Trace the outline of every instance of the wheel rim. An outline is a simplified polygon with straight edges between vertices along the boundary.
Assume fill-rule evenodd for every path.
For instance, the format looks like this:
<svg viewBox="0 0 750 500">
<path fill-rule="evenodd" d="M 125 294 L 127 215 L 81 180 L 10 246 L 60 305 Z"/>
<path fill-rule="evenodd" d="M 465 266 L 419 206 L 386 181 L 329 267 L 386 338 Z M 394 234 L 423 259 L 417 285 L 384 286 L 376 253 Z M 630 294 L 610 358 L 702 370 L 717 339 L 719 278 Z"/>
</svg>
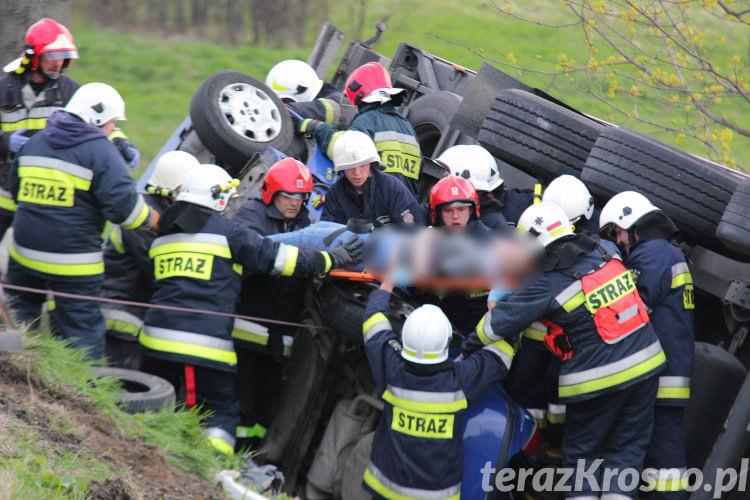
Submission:
<svg viewBox="0 0 750 500">
<path fill-rule="evenodd" d="M 267 93 L 258 88 L 246 83 L 234 83 L 226 86 L 219 91 L 218 104 L 227 125 L 236 133 L 244 138 L 254 142 L 270 142 L 280 134 L 282 127 L 282 121 L 279 109 Z"/>
</svg>

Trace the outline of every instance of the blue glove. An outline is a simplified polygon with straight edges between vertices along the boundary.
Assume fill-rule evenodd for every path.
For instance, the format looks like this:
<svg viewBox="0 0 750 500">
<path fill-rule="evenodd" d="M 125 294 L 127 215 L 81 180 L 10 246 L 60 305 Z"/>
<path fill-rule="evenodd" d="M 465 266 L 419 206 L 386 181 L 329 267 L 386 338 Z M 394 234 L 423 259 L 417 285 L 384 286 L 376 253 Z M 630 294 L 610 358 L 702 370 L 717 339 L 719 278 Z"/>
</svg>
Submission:
<svg viewBox="0 0 750 500">
<path fill-rule="evenodd" d="M 16 153 L 24 146 L 29 139 L 29 137 L 23 134 L 29 129 L 23 128 L 12 133 L 9 138 L 9 144 L 8 148 L 11 153 Z"/>
<path fill-rule="evenodd" d="M 493 288 L 489 293 L 488 297 L 488 301 L 492 301 L 496 302 L 501 300 L 503 298 L 510 293 L 509 291 L 498 288 Z"/>
<path fill-rule="evenodd" d="M 140 159 L 140 151 L 127 139 L 119 137 L 112 140 L 113 144 L 117 147 L 125 161 L 128 162 L 130 168 L 134 170 L 138 168 Z"/>
</svg>

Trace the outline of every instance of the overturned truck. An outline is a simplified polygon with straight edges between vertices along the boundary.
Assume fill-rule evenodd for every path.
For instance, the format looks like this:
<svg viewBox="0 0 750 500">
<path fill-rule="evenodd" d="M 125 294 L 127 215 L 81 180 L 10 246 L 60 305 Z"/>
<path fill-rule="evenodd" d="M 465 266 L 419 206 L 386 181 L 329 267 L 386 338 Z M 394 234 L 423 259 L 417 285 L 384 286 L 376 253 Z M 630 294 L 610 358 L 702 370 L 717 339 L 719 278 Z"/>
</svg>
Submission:
<svg viewBox="0 0 750 500">
<path fill-rule="evenodd" d="M 330 83 L 341 90 L 349 73 L 366 62 L 378 61 L 390 70 L 394 86 L 408 90 L 401 110 L 415 128 L 424 158 L 418 193 L 424 199 L 433 183 L 446 172 L 430 160 L 452 145 L 479 143 L 494 155 L 507 186 L 522 189 L 567 173 L 583 179 L 595 196 L 598 207 L 619 190 L 637 189 L 668 214 L 682 230 L 681 246 L 694 277 L 696 362 L 685 423 L 689 465 L 703 469 L 705 483 L 714 484 L 719 469 L 738 466 L 750 443 L 750 345 L 747 341 L 750 316 L 750 176 L 680 150 L 645 135 L 613 125 L 581 111 L 484 63 L 476 73 L 403 42 L 389 59 L 371 48 L 386 27 L 379 24 L 374 38 L 349 43 Z M 359 484 L 382 403 L 377 399 L 359 337 L 361 315 L 372 283 L 329 280 L 312 283 L 302 322 L 330 327 L 326 330 L 302 330 L 297 333 L 275 419 L 261 445 L 261 457 L 280 466 L 287 478 L 287 491 L 311 498 L 363 498 Z M 204 162 L 213 161 L 241 179 L 242 199 L 258 192 L 265 172 L 280 155 L 294 156 L 309 165 L 315 178 L 315 192 L 324 192 L 333 179 L 332 170 L 313 142 L 295 134 L 292 121 L 282 102 L 257 78 L 235 71 L 222 71 L 204 81 L 194 95 L 189 115 L 161 150 L 181 149 L 192 153 Z M 494 436 L 497 458 L 493 464 L 505 465 L 530 450 L 529 416 L 499 391 L 495 403 L 507 409 L 500 417 L 507 432 Z M 343 43 L 344 34 L 331 25 L 325 24 L 308 61 L 322 78 L 327 75 Z M 392 300 L 392 319 L 397 327 L 415 305 L 407 295 Z M 704 488 L 692 493 L 692 499 L 719 498 Z M 462 498 L 480 498 L 486 494 L 467 489 Z M 512 498 L 514 493 L 490 492 L 485 497 Z M 481 467 L 467 450 L 467 467 Z M 746 498 L 736 491 L 727 498 Z"/>
</svg>

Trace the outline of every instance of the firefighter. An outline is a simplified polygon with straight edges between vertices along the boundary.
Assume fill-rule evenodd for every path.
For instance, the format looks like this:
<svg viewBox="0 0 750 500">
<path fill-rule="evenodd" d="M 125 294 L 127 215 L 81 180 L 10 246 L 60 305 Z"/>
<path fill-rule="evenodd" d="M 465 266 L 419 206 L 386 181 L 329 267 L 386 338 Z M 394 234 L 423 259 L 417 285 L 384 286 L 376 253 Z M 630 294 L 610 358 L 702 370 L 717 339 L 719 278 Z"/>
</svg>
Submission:
<svg viewBox="0 0 750 500">
<path fill-rule="evenodd" d="M 293 329 L 283 325 L 265 325 L 236 318 L 232 333 L 238 358 L 237 371 L 237 385 L 242 421 L 242 425 L 237 427 L 237 437 L 250 439 L 246 444 L 252 446 L 265 435 L 265 431 L 271 421 L 281 387 L 281 372 L 284 360 L 291 354 L 293 339 Z M 261 197 L 247 200 L 232 219 L 263 236 L 271 234 L 294 231 L 309 226 L 308 208 L 304 205 L 312 190 L 313 181 L 311 172 L 304 164 L 293 158 L 285 158 L 272 166 L 267 172 L 261 188 Z M 243 280 L 237 312 L 244 315 L 258 316 L 295 322 L 304 306 L 304 295 L 309 281 L 302 278 L 255 275 L 250 275 Z"/>
<path fill-rule="evenodd" d="M 381 159 L 371 138 L 363 132 L 352 130 L 344 132 L 336 141 L 333 150 L 333 159 L 336 172 L 343 172 L 343 176 L 334 182 L 326 195 L 321 220 L 346 224 L 350 218 L 364 219 L 374 223 L 376 227 L 389 223 L 424 224 L 424 214 L 413 194 L 394 178 L 381 172 Z"/>
<path fill-rule="evenodd" d="M 402 101 L 405 95 L 405 89 L 393 88 L 390 76 L 384 67 L 375 62 L 370 62 L 354 70 L 347 80 L 345 87 L 345 93 L 350 103 L 357 108 L 357 114 L 352 121 L 349 129 L 360 131 L 369 135 L 375 144 L 385 172 L 393 175 L 405 184 L 414 195 L 418 194 L 417 185 L 421 168 L 421 150 L 414 130 L 410 123 L 400 115 L 396 108 Z M 343 132 L 332 126 L 313 119 L 305 119 L 299 125 L 299 131 L 315 138 L 323 151 L 330 159 L 335 156 L 334 147 Z"/>
<path fill-rule="evenodd" d="M 0 239 L 11 224 L 16 205 L 8 191 L 7 178 L 13 158 L 33 134 L 44 128 L 47 118 L 66 105 L 80 85 L 63 73 L 73 59 L 78 59 L 79 55 L 71 33 L 65 26 L 49 18 L 43 18 L 26 30 L 24 55 L 2 68 L 8 73 L 0 78 Z M 110 131 L 110 136 L 120 152 L 132 168 L 136 167 L 140 153 L 118 129 Z"/>
<path fill-rule="evenodd" d="M 420 499 L 458 499 L 460 495 L 463 457 L 461 426 L 462 414 L 467 407 L 477 401 L 507 373 L 513 357 L 513 348 L 501 338 L 458 363 L 448 359 L 452 328 L 450 321 L 437 306 L 427 304 L 415 309 L 404 321 L 400 343 L 387 317 L 392 284 L 386 281 L 370 294 L 364 316 L 363 331 L 367 357 L 380 394 L 384 402 L 383 412 L 375 432 L 370 460 L 365 472 L 363 482 L 366 490 L 379 498 Z"/>
<path fill-rule="evenodd" d="M 331 125 L 340 129 L 347 128 L 355 114 L 353 108 L 346 106 L 342 106 L 343 94 L 330 84 L 320 79 L 313 68 L 303 61 L 290 59 L 279 62 L 267 74 L 266 83 L 287 105 L 292 110 L 303 118 L 314 119 Z"/>
<path fill-rule="evenodd" d="M 635 499 L 636 491 L 623 491 L 615 477 L 602 486 L 602 468 L 623 470 L 642 467 L 653 424 L 658 375 L 665 367 L 665 354 L 649 320 L 646 308 L 636 289 L 633 276 L 621 263 L 616 247 L 608 242 L 598 242 L 586 235 L 573 232 L 566 214 L 556 205 L 542 202 L 528 207 L 519 220 L 518 228 L 535 236 L 545 251 L 541 274 L 534 282 L 500 300 L 482 319 L 463 347 L 464 355 L 485 344 L 513 337 L 535 320 L 546 318 L 561 327 L 563 334 L 549 341 L 563 359 L 560 370 L 558 394 L 561 402 L 566 405 L 565 433 L 562 444 L 563 466 L 577 468 L 581 459 L 589 471 L 594 460 L 603 459 L 601 466 L 592 472 L 599 484 L 582 479 L 577 490 L 567 497 L 598 497 L 599 492 L 591 490 L 600 485 L 603 493 Z"/>
<path fill-rule="evenodd" d="M 174 204 L 167 208 L 161 217 L 160 236 L 155 239 L 149 251 L 154 267 L 155 287 L 150 304 L 229 313 L 233 313 L 240 290 L 242 271 L 287 276 L 300 274 L 317 275 L 327 273 L 331 268 L 345 266 L 357 260 L 361 251 L 362 240 L 353 238 L 330 252 L 313 252 L 269 240 L 222 215 L 229 199 L 234 196 L 239 182 L 216 165 L 202 165 L 188 172 Z M 167 379 L 177 388 L 184 382 L 187 407 L 199 404 L 213 413 L 205 420 L 205 433 L 212 445 L 221 453 L 232 454 L 234 449 L 236 426 L 239 422 L 239 409 L 235 389 L 237 357 L 232 340 L 232 318 L 190 311 L 165 310 L 151 307 L 146 313 L 143 330 L 139 337 L 142 355 L 140 369 Z"/>
<path fill-rule="evenodd" d="M 599 217 L 600 211 L 594 207 L 594 199 L 585 184 L 577 178 L 571 175 L 566 174 L 557 177 L 550 182 L 545 189 L 542 196 L 542 201 L 548 202 L 558 205 L 567 215 L 576 232 L 584 232 L 596 236 L 599 230 Z"/>
<path fill-rule="evenodd" d="M 104 253 L 105 276 L 102 285 L 102 296 L 114 299 L 144 302 L 149 302 L 154 287 L 153 267 L 148 254 L 149 247 L 157 235 L 156 230 L 123 230 L 117 225 L 110 234 Z M 111 364 L 132 369 L 138 369 L 138 336 L 142 328 L 145 309 L 141 307 L 111 304 L 102 304 L 101 310 L 106 322 L 107 331 L 106 336 L 105 353 Z M 149 206 L 160 214 L 173 203 L 185 176 L 188 172 L 199 165 L 198 160 L 190 154 L 182 151 L 170 151 L 159 157 L 147 185 L 144 199 Z"/>
<path fill-rule="evenodd" d="M 616 195 L 603 206 L 600 223 L 604 237 L 615 241 L 623 249 L 625 265 L 633 272 L 638 290 L 644 302 L 650 309 L 651 321 L 667 355 L 667 369 L 659 378 L 653 436 L 646 457 L 646 466 L 654 469 L 650 482 L 653 491 L 646 496 L 656 499 L 687 499 L 682 480 L 687 467 L 685 441 L 682 425 L 685 411 L 690 395 L 690 381 L 694 360 L 694 344 L 693 321 L 694 297 L 693 281 L 683 254 L 672 242 L 678 231 L 671 219 L 641 194 L 633 191 L 626 191 Z"/>
<path fill-rule="evenodd" d="M 31 137 L 10 169 L 10 189 L 18 205 L 13 223 L 14 240 L 10 248 L 10 259 L 7 279 L 10 284 L 41 288 L 48 285 L 56 291 L 92 296 L 100 295 L 104 266 L 100 235 L 106 219 L 127 229 L 150 228 L 158 221 L 158 213 L 149 207 L 135 189 L 135 185 L 120 154 L 106 136 L 115 128 L 115 120 L 125 120 L 125 103 L 115 89 L 103 83 L 90 83 L 79 88 L 62 111 L 58 111 L 49 118 L 42 132 Z M 97 302 L 57 296 L 54 317 L 60 327 L 62 336 L 78 346 L 89 348 L 89 357 L 98 360 L 103 355 L 105 324 Z M 39 317 L 44 296 L 28 293 L 12 293 L 12 305 L 22 321 L 32 321 Z"/>
<path fill-rule="evenodd" d="M 535 184 L 533 192 L 504 188 L 504 180 L 501 175 L 495 159 L 486 149 L 478 145 L 456 145 L 445 150 L 435 161 L 448 169 L 451 175 L 459 176 L 470 181 L 474 186 L 479 196 L 480 212 L 480 218 L 484 224 L 493 229 L 500 229 L 510 225 L 516 225 L 521 214 L 527 207 L 541 198 L 541 184 Z"/>
<path fill-rule="evenodd" d="M 491 234 L 491 230 L 479 219 L 480 208 L 477 194 L 472 184 L 467 180 L 460 177 L 447 176 L 436 183 L 431 190 L 429 200 L 430 212 L 433 225 L 453 234 L 459 234 L 478 239 L 486 238 Z M 476 290 L 471 292 L 461 293 L 447 293 L 439 298 L 439 304 L 457 331 L 464 337 L 470 333 L 475 325 L 487 310 L 486 303 L 488 294 L 488 290 Z"/>
</svg>

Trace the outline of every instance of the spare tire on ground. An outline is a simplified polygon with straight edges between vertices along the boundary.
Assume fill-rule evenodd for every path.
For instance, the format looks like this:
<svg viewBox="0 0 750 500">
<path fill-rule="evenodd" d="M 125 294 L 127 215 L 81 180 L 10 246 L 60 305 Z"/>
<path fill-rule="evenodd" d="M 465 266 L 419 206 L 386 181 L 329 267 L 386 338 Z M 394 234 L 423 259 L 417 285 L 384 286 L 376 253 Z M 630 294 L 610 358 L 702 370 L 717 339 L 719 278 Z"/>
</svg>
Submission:
<svg viewBox="0 0 750 500">
<path fill-rule="evenodd" d="M 122 384 L 124 391 L 117 396 L 118 406 L 125 412 L 130 414 L 143 413 L 149 411 L 159 411 L 165 406 L 170 407 L 175 404 L 175 391 L 171 383 L 157 376 L 134 370 L 109 367 L 95 367 L 95 373 L 97 377 L 113 377 L 118 379 Z"/>
<path fill-rule="evenodd" d="M 245 73 L 234 71 L 222 71 L 212 75 L 202 82 L 194 94 L 190 106 L 190 115 L 193 126 L 201 141 L 232 176 L 237 175 L 251 156 L 269 147 L 285 151 L 294 138 L 293 122 L 285 106 L 274 92 L 259 80 Z"/>
<path fill-rule="evenodd" d="M 563 174 L 569 174 L 579 177 L 589 153 L 600 133 L 606 128 L 598 122 L 530 93 L 516 89 L 502 90 L 497 96 L 482 124 L 478 138 L 480 143 L 496 156 L 536 177 L 548 180 Z"/>
<path fill-rule="evenodd" d="M 655 205 L 666 212 L 680 228 L 684 234 L 691 236 L 704 245 L 723 253 L 727 252 L 716 240 L 717 227 L 731 197 L 745 177 L 738 172 L 680 150 L 642 134 L 622 128 L 608 128 L 601 133 L 587 161 L 581 177 L 594 194 L 606 198 L 624 190 L 634 190 L 642 193 Z"/>
<path fill-rule="evenodd" d="M 730 200 L 721 218 L 717 231 L 718 238 L 730 249 L 741 254 L 750 256 L 750 178 L 748 178 L 740 184 Z"/>
</svg>

